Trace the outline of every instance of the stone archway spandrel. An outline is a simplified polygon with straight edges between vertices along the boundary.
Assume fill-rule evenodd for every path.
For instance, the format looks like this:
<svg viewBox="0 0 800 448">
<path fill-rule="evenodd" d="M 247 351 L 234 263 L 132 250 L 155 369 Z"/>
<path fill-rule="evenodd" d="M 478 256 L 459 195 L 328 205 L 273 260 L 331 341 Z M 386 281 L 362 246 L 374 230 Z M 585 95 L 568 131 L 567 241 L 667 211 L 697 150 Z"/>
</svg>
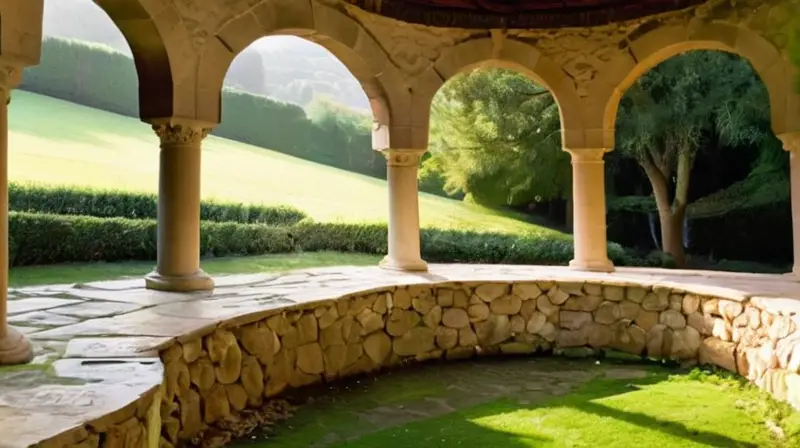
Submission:
<svg viewBox="0 0 800 448">
<path fill-rule="evenodd" d="M 43 15 L 43 0 L 2 0 L 0 4 L 0 55 L 5 61 L 23 67 L 39 64 L 41 54 L 42 27 Z"/>
</svg>

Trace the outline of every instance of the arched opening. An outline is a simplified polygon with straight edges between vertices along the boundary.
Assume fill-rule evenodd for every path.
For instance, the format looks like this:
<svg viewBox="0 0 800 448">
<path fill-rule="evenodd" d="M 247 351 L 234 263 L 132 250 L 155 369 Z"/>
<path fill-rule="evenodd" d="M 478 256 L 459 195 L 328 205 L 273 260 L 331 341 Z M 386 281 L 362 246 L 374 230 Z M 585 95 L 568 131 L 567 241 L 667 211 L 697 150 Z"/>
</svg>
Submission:
<svg viewBox="0 0 800 448">
<path fill-rule="evenodd" d="M 346 59 L 340 58 L 335 45 L 321 38 L 322 45 L 298 32 L 257 37 L 237 53 L 224 73 L 221 101 L 221 120 L 212 135 L 252 145 L 247 147 L 212 138 L 206 139 L 203 163 L 203 186 L 205 195 L 255 203 L 288 205 L 299 209 L 320 220 L 363 219 L 369 221 L 385 221 L 385 210 L 374 206 L 367 212 L 360 203 L 372 201 L 373 205 L 385 203 L 385 190 L 371 178 L 384 179 L 386 175 L 386 160 L 372 148 L 373 101 Z M 242 181 L 249 187 L 242 188 Z"/>
<path fill-rule="evenodd" d="M 373 118 L 370 101 L 358 80 L 334 54 L 323 46 L 297 36 L 281 35 L 260 38 L 241 51 L 232 62 L 225 77 L 222 95 L 222 121 L 213 134 L 324 165 L 378 178 L 385 177 L 385 162 L 379 154 L 372 150 L 371 137 Z M 274 172 L 266 158 L 259 167 L 252 166 L 254 177 L 267 181 L 264 171 Z M 287 189 L 276 185 L 263 187 L 276 192 Z M 290 168 L 287 176 L 292 176 Z"/>
<path fill-rule="evenodd" d="M 456 198 L 487 207 L 513 210 L 536 222 L 561 229 L 571 227 L 572 177 L 569 154 L 563 151 L 561 113 L 557 99 L 536 75 L 513 64 L 488 62 L 469 66 L 449 79 L 437 92 L 432 102 L 429 144 L 429 155 L 423 162 L 421 173 L 421 190 Z"/>
<path fill-rule="evenodd" d="M 698 42 L 671 46 L 646 58 L 627 75 L 606 109 L 616 115 L 604 126 L 616 129 L 616 147 L 608 161 L 613 170 L 611 194 L 618 196 L 609 203 L 609 239 L 630 247 L 667 252 L 678 267 L 770 271 L 785 271 L 792 259 L 788 159 L 774 133 L 785 100 L 776 93 L 784 86 L 764 84 L 763 77 L 767 72 L 754 66 L 734 49 L 719 43 Z"/>
<path fill-rule="evenodd" d="M 129 44 L 119 25 L 95 2 L 88 0 L 44 0 L 43 38 L 40 64 L 25 68 L 22 83 L 14 93 L 10 117 L 10 181 L 15 182 L 33 182 L 53 185 L 148 190 L 153 192 L 157 181 L 157 161 L 155 137 L 145 124 L 139 122 L 140 110 L 139 78 L 133 56 L 136 52 Z"/>
</svg>

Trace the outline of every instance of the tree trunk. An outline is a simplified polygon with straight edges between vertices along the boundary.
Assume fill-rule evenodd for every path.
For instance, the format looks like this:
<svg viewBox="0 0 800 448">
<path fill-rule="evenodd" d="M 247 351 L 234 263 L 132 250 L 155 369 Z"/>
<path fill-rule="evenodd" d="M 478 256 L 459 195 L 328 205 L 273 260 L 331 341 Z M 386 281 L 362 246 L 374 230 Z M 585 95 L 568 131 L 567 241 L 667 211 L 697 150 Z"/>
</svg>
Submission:
<svg viewBox="0 0 800 448">
<path fill-rule="evenodd" d="M 565 223 L 566 229 L 571 233 L 573 229 L 573 201 L 572 196 L 568 196 L 566 200 L 565 215 Z"/>
<path fill-rule="evenodd" d="M 663 213 L 659 210 L 662 240 L 662 251 L 671 255 L 674 259 L 677 267 L 685 267 L 686 261 L 686 255 L 684 245 L 683 233 L 685 212 L 685 206 L 678 210 L 674 210 Z"/>
<path fill-rule="evenodd" d="M 684 196 L 688 188 L 688 177 L 685 172 L 686 160 L 679 161 L 677 189 L 675 204 L 670 204 L 668 177 L 651 160 L 647 159 L 641 163 L 651 184 L 657 207 L 661 231 L 661 243 L 662 251 L 670 255 L 674 258 L 677 268 L 685 267 L 686 256 L 683 244 L 683 229 L 686 206 Z"/>
</svg>

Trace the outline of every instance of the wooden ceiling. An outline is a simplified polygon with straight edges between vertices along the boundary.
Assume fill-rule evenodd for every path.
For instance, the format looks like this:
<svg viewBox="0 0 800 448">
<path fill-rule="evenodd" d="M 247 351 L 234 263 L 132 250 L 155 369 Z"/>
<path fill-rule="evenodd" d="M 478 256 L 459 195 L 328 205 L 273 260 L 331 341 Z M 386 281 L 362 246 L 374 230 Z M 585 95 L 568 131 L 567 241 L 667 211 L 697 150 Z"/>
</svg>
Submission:
<svg viewBox="0 0 800 448">
<path fill-rule="evenodd" d="M 553 28 L 598 26 L 686 8 L 705 2 L 705 0 L 345 0 L 367 11 L 407 22 L 443 27 L 476 28 Z"/>
</svg>

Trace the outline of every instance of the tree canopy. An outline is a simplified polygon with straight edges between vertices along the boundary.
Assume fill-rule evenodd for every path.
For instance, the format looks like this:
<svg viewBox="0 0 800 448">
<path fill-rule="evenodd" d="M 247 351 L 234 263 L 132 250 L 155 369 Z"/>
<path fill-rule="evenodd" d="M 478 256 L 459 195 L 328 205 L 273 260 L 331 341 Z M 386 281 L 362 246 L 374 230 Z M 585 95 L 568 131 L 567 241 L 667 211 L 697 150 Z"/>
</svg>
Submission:
<svg viewBox="0 0 800 448">
<path fill-rule="evenodd" d="M 569 196 L 571 181 L 569 157 L 561 148 L 559 108 L 549 92 L 522 75 L 510 70 L 493 70 L 476 70 L 459 76 L 448 82 L 436 96 L 432 106 L 430 148 L 432 155 L 423 168 L 423 177 L 439 172 L 444 177 L 444 190 L 451 195 L 462 193 L 478 203 L 490 206 L 521 205 Z"/>
</svg>

